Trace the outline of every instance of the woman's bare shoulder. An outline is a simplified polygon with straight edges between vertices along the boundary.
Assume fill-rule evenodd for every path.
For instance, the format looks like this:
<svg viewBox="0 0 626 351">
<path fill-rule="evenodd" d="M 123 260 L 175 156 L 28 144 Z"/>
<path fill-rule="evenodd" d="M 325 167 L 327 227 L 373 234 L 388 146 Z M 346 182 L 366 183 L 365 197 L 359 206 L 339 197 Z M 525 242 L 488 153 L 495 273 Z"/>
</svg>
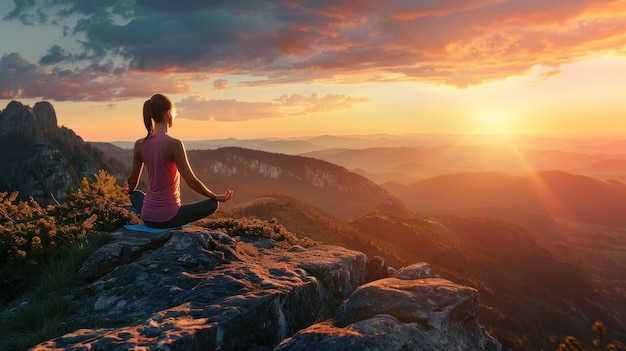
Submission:
<svg viewBox="0 0 626 351">
<path fill-rule="evenodd" d="M 141 150 L 143 143 L 145 139 L 146 138 L 143 138 L 136 140 L 134 146 L 134 150 Z"/>
<path fill-rule="evenodd" d="M 177 154 L 181 152 L 181 151 L 184 152 L 184 146 L 182 141 L 176 138 L 169 136 L 164 140 L 164 141 L 162 145 L 163 150 L 167 153 L 172 154 Z"/>
<path fill-rule="evenodd" d="M 144 139 L 138 139 L 135 143 L 133 151 L 133 155 L 134 163 L 138 161 L 143 163 L 143 147 L 142 149 Z"/>
</svg>

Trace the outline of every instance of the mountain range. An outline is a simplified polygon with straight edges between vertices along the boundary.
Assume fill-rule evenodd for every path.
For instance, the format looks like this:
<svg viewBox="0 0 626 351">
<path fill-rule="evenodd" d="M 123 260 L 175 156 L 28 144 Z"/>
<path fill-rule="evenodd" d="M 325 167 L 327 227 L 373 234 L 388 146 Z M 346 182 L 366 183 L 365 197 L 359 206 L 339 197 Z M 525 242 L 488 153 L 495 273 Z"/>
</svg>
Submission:
<svg viewBox="0 0 626 351">
<path fill-rule="evenodd" d="M 444 145 L 429 147 L 373 147 L 361 149 L 329 149 L 305 153 L 301 155 L 317 158 L 341 165 L 358 173 L 366 176 L 380 184 L 387 182 L 397 182 L 405 185 L 423 179 L 445 174 L 467 172 L 498 172 L 513 175 L 522 175 L 532 172 L 551 171 L 555 170 L 602 179 L 611 179 L 626 182 L 626 157 L 622 154 L 599 154 L 597 149 L 593 148 L 584 152 L 569 150 L 528 148 L 511 145 L 473 144 L 461 144 L 459 145 Z"/>
<path fill-rule="evenodd" d="M 520 136 L 429 134 L 417 134 L 401 136 L 381 134 L 375 135 L 334 136 L 329 135 L 283 139 L 230 139 L 185 141 L 187 149 L 198 150 L 218 149 L 225 147 L 238 147 L 283 154 L 311 157 L 342 166 L 379 184 L 394 182 L 406 185 L 422 179 L 450 173 L 492 171 L 515 175 L 521 175 L 532 172 L 557 170 L 573 174 L 626 182 L 626 140 L 609 140 L 598 138 L 561 138 L 524 135 Z M 123 149 L 130 149 L 135 143 L 131 141 L 119 141 L 111 143 Z"/>
<path fill-rule="evenodd" d="M 626 187 L 621 180 L 624 155 L 619 142 L 566 140 L 557 138 L 526 138 L 516 141 L 516 148 L 485 144 L 484 137 L 462 138 L 452 135 L 420 135 L 408 137 L 379 136 L 324 136 L 302 139 L 226 140 L 186 142 L 190 163 L 199 177 L 217 193 L 231 187 L 235 192 L 233 199 L 221 207 L 216 216 L 259 218 L 280 223 L 299 236 L 364 252 L 370 257 L 381 256 L 394 268 L 425 260 L 444 277 L 478 289 L 481 297 L 480 321 L 503 345 L 503 349 L 522 350 L 556 349 L 567 335 L 574 335 L 587 345 L 594 338 L 590 326 L 598 319 L 608 326 L 607 337 L 622 346 L 626 336 L 626 279 L 623 273 L 626 269 Z M 104 163 L 92 167 L 110 170 L 123 183 L 131 162 L 130 143 L 86 143 L 67 128 L 57 128 L 61 139 L 95 153 Z M 12 172 L 19 172 L 18 161 L 41 153 L 24 146 L 41 142 L 62 155 L 65 149 L 42 137 L 18 133 L 18 128 L 0 136 L 3 147 L 0 167 L 9 159 Z M 76 156 L 42 157 L 28 167 L 31 173 L 69 170 L 70 158 L 89 160 L 88 154 L 67 154 Z M 8 151 L 19 138 L 28 155 L 7 158 Z M 13 103 L 0 116 L 0 126 L 7 121 L 7 111 L 39 111 Z M 599 159 L 604 165 L 600 173 L 614 177 L 594 176 L 587 172 Z M 183 186 L 183 202 L 195 201 L 198 197 Z M 41 120 L 35 117 L 32 130 L 41 129 Z M 0 191 L 13 190 L 6 181 L 0 184 Z M 51 130 L 57 119 L 45 122 Z M 34 179 L 47 178 L 39 173 Z"/>
<path fill-rule="evenodd" d="M 495 172 L 467 172 L 441 175 L 416 182 L 406 186 L 395 183 L 386 183 L 383 187 L 404 201 L 408 207 L 421 213 L 443 212 L 448 213 L 452 210 L 468 208 L 493 207 L 516 207 L 525 209 L 547 217 L 565 219 L 573 221 L 607 226 L 626 227 L 626 184 L 617 181 L 597 179 L 580 175 L 574 175 L 560 171 L 544 171 L 521 176 L 516 176 Z"/>
</svg>

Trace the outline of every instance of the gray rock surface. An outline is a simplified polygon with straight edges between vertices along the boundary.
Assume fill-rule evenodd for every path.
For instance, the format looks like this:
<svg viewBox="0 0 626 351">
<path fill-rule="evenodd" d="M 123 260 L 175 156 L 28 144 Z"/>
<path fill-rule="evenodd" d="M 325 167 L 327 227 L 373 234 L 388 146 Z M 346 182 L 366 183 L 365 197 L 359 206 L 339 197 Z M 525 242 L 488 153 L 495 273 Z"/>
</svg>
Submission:
<svg viewBox="0 0 626 351">
<path fill-rule="evenodd" d="M 477 294 L 475 290 L 441 279 L 406 280 L 387 278 L 367 283 L 367 259 L 364 254 L 337 246 L 279 247 L 268 239 L 229 236 L 218 231 L 191 227 L 156 235 L 122 230 L 112 232 L 113 240 L 102 247 L 87 260 L 76 277 L 76 286 L 67 297 L 77 308 L 67 321 L 76 331 L 36 346 L 33 350 L 266 350 L 352 350 L 385 349 L 433 350 L 442 345 L 460 346 L 464 340 L 471 350 L 486 350 L 490 339 L 480 328 L 476 318 Z M 330 322 L 332 315 L 340 304 L 337 314 L 354 321 L 344 327 Z M 425 266 L 419 265 L 412 269 L 423 271 Z M 397 311 L 394 306 L 408 311 Z"/>
<path fill-rule="evenodd" d="M 393 277 L 377 280 L 360 286 L 336 311 L 332 324 L 316 324 L 299 332 L 293 337 L 282 342 L 275 351 L 309 350 L 418 350 L 422 351 L 449 350 L 501 350 L 500 344 L 481 328 L 478 321 L 478 292 L 474 289 L 439 278 L 426 263 L 419 263 L 399 270 Z"/>
<path fill-rule="evenodd" d="M 313 323 L 319 318 L 330 301 L 345 298 L 366 280 L 366 258 L 364 254 L 335 246 L 319 246 L 308 248 L 296 246 L 289 249 L 269 248 L 265 239 L 260 239 L 258 247 L 252 242 L 237 241 L 222 233 L 193 227 L 157 235 L 121 230 L 112 233 L 114 239 L 91 256 L 77 275 L 77 286 L 68 297 L 75 304 L 77 313 L 71 316 L 69 324 L 78 326 L 98 325 L 102 328 L 83 329 L 37 346 L 35 350 L 78 349 L 84 347 L 93 349 L 122 350 L 137 348 L 179 350 L 268 350 L 293 333 Z"/>
<path fill-rule="evenodd" d="M 36 103 L 33 107 L 33 113 L 39 124 L 43 129 L 50 130 L 57 127 L 58 123 L 56 113 L 52 104 L 46 101 L 42 101 Z"/>
<path fill-rule="evenodd" d="M 437 278 L 441 276 L 434 272 L 428 263 L 423 262 L 419 262 L 409 266 L 403 267 L 396 271 L 393 275 L 394 278 L 408 280 L 428 278 Z"/>
</svg>

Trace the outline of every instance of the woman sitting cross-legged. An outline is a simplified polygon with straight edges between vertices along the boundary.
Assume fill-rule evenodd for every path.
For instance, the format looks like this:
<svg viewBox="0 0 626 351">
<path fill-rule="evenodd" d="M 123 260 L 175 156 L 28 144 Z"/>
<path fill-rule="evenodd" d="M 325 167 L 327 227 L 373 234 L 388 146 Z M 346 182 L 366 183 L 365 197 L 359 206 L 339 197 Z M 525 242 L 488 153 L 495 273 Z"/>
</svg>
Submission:
<svg viewBox="0 0 626 351">
<path fill-rule="evenodd" d="M 229 201 L 233 193 L 230 189 L 222 194 L 216 194 L 203 184 L 195 175 L 188 161 L 187 154 L 182 142 L 168 135 L 168 127 L 172 128 L 176 113 L 172 101 L 167 97 L 161 94 L 156 94 L 144 103 L 143 112 L 144 123 L 148 132 L 147 137 L 137 140 L 134 147 L 132 168 L 125 187 L 130 196 L 131 202 L 147 226 L 158 228 L 168 228 L 177 227 L 203 218 L 212 214 L 217 211 L 219 202 Z M 189 204 L 181 205 L 180 194 L 180 176 L 190 188 L 208 199 Z M 136 189 L 145 164 L 148 174 L 148 189 L 145 194 Z"/>
</svg>

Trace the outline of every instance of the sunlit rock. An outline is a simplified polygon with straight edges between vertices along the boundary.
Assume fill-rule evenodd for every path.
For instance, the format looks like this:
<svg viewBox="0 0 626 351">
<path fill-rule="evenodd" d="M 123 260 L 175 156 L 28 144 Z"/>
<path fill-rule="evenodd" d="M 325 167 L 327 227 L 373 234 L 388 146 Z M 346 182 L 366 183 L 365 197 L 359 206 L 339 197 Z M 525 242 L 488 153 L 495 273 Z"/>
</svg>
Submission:
<svg viewBox="0 0 626 351">
<path fill-rule="evenodd" d="M 83 327 L 71 333 L 36 346 L 34 350 L 81 349 L 101 350 L 273 350 L 362 350 L 387 345 L 383 349 L 393 350 L 398 345 L 413 350 L 428 350 L 435 336 L 445 337 L 451 345 L 485 345 L 498 344 L 480 330 L 476 317 L 477 295 L 475 290 L 440 279 L 403 280 L 395 278 L 385 278 L 368 283 L 368 261 L 365 254 L 336 246 L 319 245 L 310 247 L 277 245 L 267 238 L 231 237 L 221 232 L 194 227 L 154 235 L 122 230 L 112 232 L 113 239 L 94 253 L 85 263 L 76 277 L 76 287 L 71 289 L 67 298 L 77 307 L 66 323 Z M 352 322 L 344 328 L 330 323 L 334 309 L 344 301 L 341 308 Z M 381 308 L 379 304 L 390 305 L 392 299 L 399 310 Z M 378 292 L 368 297 L 369 287 L 374 287 Z"/>
</svg>

